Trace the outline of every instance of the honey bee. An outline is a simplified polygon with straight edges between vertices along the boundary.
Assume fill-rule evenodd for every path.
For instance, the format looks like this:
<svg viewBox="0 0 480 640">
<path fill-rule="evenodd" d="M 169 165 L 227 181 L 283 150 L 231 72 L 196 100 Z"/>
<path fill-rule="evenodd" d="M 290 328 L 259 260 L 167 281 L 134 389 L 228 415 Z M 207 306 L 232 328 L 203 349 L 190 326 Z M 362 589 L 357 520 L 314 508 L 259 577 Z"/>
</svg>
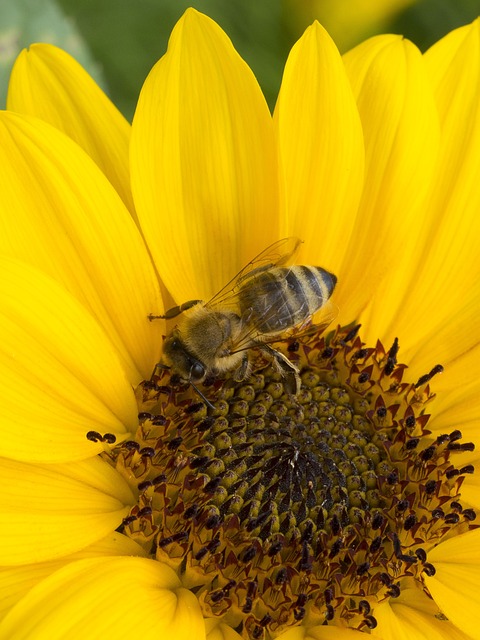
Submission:
<svg viewBox="0 0 480 640">
<path fill-rule="evenodd" d="M 172 319 L 185 312 L 181 322 L 166 336 L 160 366 L 172 370 L 184 383 L 189 383 L 198 391 L 196 384 L 204 381 L 207 376 L 219 376 L 231 371 L 236 382 L 248 378 L 251 370 L 250 353 L 252 349 L 257 349 L 267 356 L 285 379 L 286 389 L 296 395 L 300 388 L 299 370 L 286 356 L 270 344 L 307 325 L 315 312 L 324 307 L 332 294 L 337 280 L 336 276 L 320 267 L 300 265 L 286 266 L 298 249 L 302 241 L 297 238 L 285 238 L 272 244 L 249 263 L 224 287 L 207 302 L 200 300 L 191 300 L 169 310 L 163 315 L 148 315 L 149 319 Z"/>
</svg>

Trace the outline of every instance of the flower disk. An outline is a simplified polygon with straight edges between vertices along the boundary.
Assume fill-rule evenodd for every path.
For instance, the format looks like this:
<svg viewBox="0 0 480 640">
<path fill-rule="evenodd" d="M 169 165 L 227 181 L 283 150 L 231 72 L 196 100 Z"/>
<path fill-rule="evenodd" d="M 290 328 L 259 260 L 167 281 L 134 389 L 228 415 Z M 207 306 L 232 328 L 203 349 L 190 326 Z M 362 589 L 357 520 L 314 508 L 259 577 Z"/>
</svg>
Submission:
<svg viewBox="0 0 480 640">
<path fill-rule="evenodd" d="M 136 440 L 123 443 L 114 450 L 113 463 L 138 490 L 138 503 L 124 521 L 123 530 L 159 560 L 170 563 L 186 586 L 195 592 L 207 617 L 220 616 L 246 638 L 267 638 L 303 621 L 309 624 L 333 623 L 358 629 L 375 628 L 375 606 L 415 582 L 424 589 L 423 576 L 432 576 L 436 570 L 428 560 L 428 551 L 453 530 L 458 534 L 472 528 L 476 513 L 457 502 L 464 475 L 473 472 L 472 466 L 453 463 L 462 451 L 472 451 L 472 443 L 461 443 L 459 430 L 433 439 L 426 427 L 425 405 L 433 398 L 428 382 L 442 367 L 437 367 L 413 384 L 401 382 L 406 367 L 397 364 L 398 342 L 387 352 L 379 342 L 375 348 L 366 348 L 351 328 L 338 331 L 327 339 L 314 334 L 302 343 L 290 342 L 285 353 L 300 367 L 302 387 L 297 397 L 285 393 L 280 375 L 264 362 L 257 362 L 254 375 L 246 382 L 213 381 L 203 389 L 214 409 L 206 407 L 188 388 L 175 386 L 166 374 L 137 388 L 140 424 Z"/>
</svg>

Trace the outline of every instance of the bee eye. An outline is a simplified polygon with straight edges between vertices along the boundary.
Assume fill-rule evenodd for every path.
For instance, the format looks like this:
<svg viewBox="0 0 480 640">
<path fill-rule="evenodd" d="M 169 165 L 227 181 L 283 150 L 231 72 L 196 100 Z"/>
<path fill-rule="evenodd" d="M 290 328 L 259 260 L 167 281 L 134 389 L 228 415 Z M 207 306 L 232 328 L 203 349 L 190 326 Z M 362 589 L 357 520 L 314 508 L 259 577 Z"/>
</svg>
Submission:
<svg viewBox="0 0 480 640">
<path fill-rule="evenodd" d="M 192 365 L 192 366 L 190 370 L 190 375 L 193 380 L 200 381 L 205 375 L 205 369 L 204 367 L 201 363 L 197 362 Z"/>
</svg>

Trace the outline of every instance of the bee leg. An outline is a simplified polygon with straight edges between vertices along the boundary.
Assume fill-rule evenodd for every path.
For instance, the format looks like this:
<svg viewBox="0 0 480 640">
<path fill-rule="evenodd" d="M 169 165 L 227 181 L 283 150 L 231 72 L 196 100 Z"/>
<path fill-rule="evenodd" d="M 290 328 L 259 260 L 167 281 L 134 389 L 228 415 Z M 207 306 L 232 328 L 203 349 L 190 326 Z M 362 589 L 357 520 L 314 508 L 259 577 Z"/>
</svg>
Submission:
<svg viewBox="0 0 480 640">
<path fill-rule="evenodd" d="M 243 357 L 240 366 L 236 370 L 233 377 L 236 382 L 241 382 L 248 377 L 250 367 L 250 363 L 246 352 Z"/>
<path fill-rule="evenodd" d="M 279 351 L 266 344 L 258 345 L 261 350 L 265 352 L 284 377 L 285 381 L 284 385 L 286 392 L 293 395 L 297 395 L 300 389 L 301 384 L 299 372 L 298 368 L 282 353 Z"/>
<path fill-rule="evenodd" d="M 176 306 L 170 309 L 163 315 L 148 314 L 147 318 L 151 321 L 155 319 L 172 319 L 201 302 L 201 300 L 191 300 Z"/>
</svg>

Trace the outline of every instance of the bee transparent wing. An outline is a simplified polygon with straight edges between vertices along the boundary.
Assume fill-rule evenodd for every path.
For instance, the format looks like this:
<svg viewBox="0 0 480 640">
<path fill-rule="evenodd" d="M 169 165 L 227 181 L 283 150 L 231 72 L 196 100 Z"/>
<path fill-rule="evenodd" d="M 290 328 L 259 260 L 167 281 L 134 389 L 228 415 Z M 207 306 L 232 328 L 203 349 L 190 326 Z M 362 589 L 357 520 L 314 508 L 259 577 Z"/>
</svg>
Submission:
<svg viewBox="0 0 480 640">
<path fill-rule="evenodd" d="M 268 343 L 278 341 L 279 337 L 279 333 L 273 334 L 267 334 L 259 330 L 257 326 L 249 319 L 250 309 L 246 309 L 242 316 L 242 330 L 237 337 L 234 344 L 231 349 L 232 353 L 245 350 L 252 347 L 255 342 Z M 263 315 L 263 319 L 268 323 L 274 318 L 283 317 L 286 313 L 288 318 L 288 309 L 286 303 L 280 304 L 276 303 L 271 305 L 267 311 Z M 285 336 L 285 330 L 281 333 Z"/>
<path fill-rule="evenodd" d="M 290 328 L 278 334 L 271 335 L 260 332 L 255 326 L 248 322 L 248 316 L 245 315 L 243 324 L 244 329 L 238 337 L 232 350 L 232 354 L 252 348 L 252 344 L 256 342 L 266 344 L 277 343 L 287 341 L 291 339 L 309 335 L 313 333 L 322 334 L 335 319 L 340 311 L 337 306 L 329 300 L 312 316 L 311 314 L 302 324 Z M 266 318 L 275 317 L 282 313 L 282 308 L 275 304 L 269 310 Z"/>
<path fill-rule="evenodd" d="M 302 242 L 299 238 L 293 237 L 289 237 L 280 240 L 272 244 L 259 254 L 252 260 L 233 278 L 205 304 L 211 308 L 219 306 L 228 306 L 233 308 L 237 307 L 236 300 L 239 289 L 244 281 L 255 274 L 264 271 L 273 267 L 285 265 L 293 258 Z"/>
<path fill-rule="evenodd" d="M 332 322 L 338 317 L 339 309 L 337 305 L 328 300 L 313 316 L 310 316 L 309 320 L 301 325 L 293 328 L 290 333 L 286 332 L 286 338 L 307 336 L 313 333 L 321 333 L 327 329 Z"/>
</svg>

